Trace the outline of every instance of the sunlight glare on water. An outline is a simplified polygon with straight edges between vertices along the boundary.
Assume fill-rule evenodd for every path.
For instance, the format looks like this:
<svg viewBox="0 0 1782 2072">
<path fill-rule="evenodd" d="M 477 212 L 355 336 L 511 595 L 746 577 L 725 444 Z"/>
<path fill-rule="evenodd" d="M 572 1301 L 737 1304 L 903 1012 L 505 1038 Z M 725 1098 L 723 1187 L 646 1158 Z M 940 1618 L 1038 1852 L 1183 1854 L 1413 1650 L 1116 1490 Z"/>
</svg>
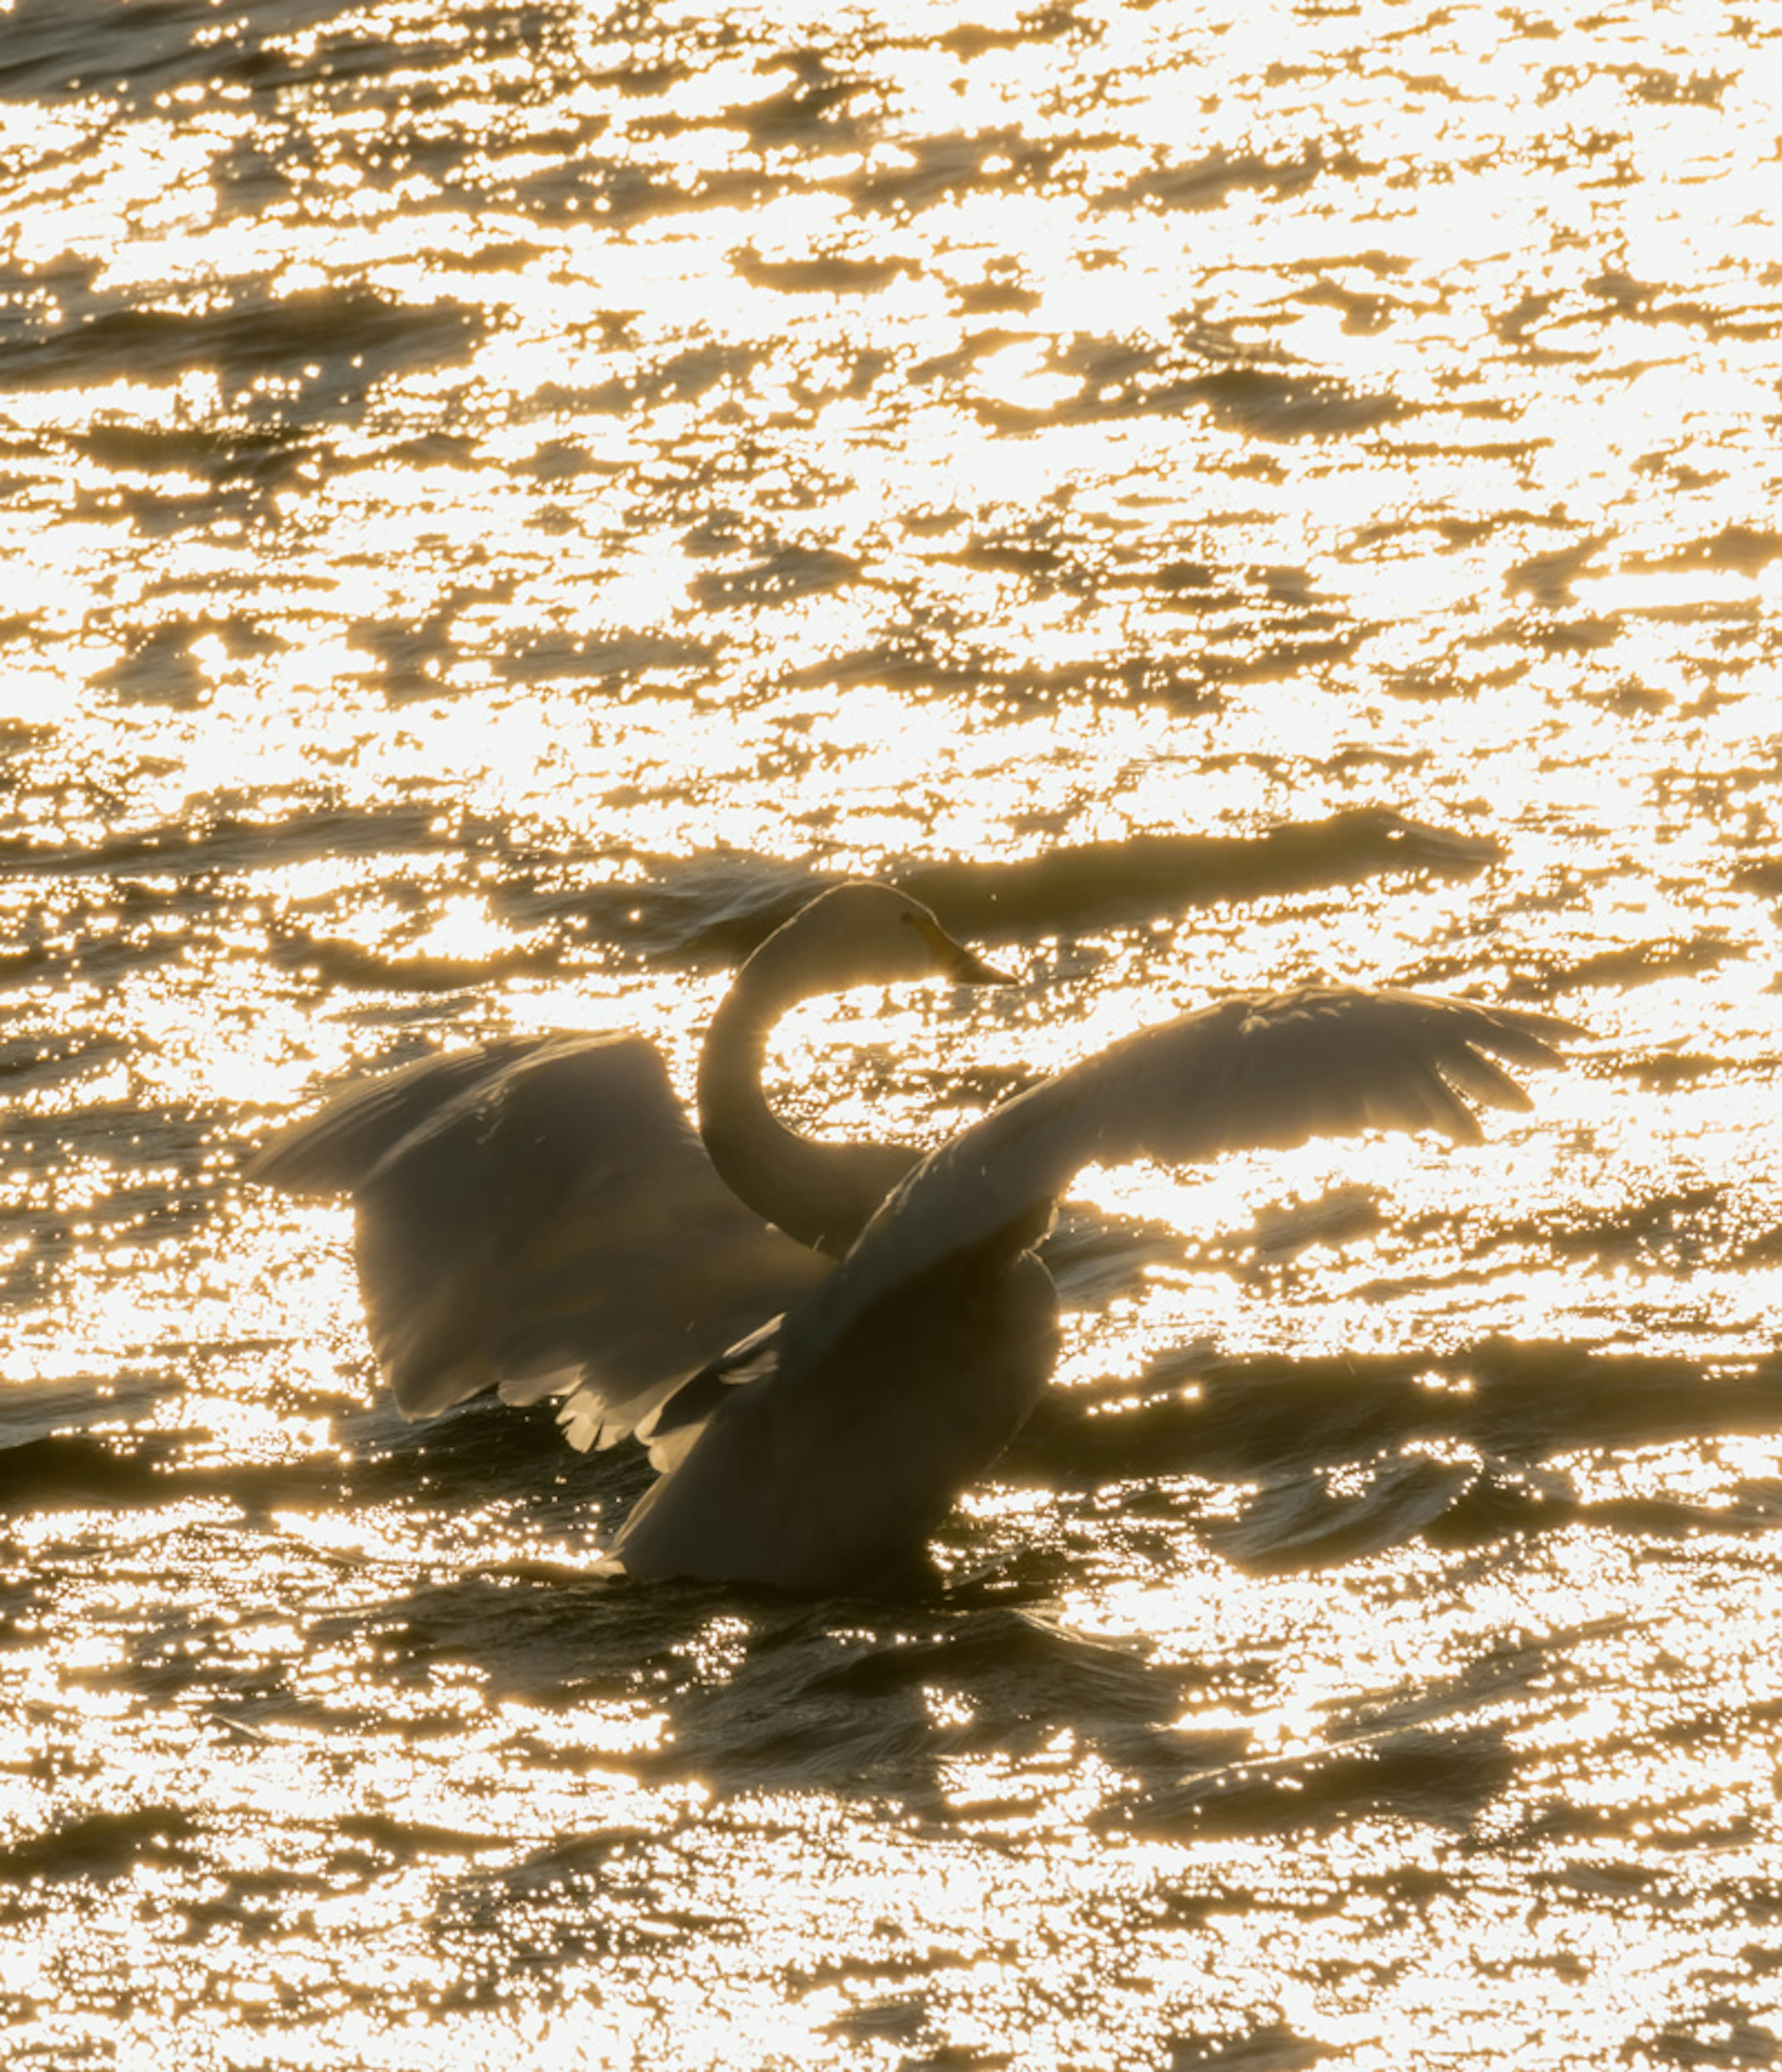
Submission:
<svg viewBox="0 0 1782 2072">
<path fill-rule="evenodd" d="M 1779 1324 L 1778 337 L 1773 187 L 1782 38 L 1761 11 L 1103 5 L 498 10 L 285 0 L 250 10 L 20 0 L 1 7 L 0 652 L 3 1352 L 0 1824 L 8 2064 L 43 2068 L 563 2066 L 1602 2067 L 1771 2064 L 1782 2051 L 1774 1761 Z M 1015 982 L 857 987 L 800 1005 L 768 1046 L 770 1096 L 813 1134 L 931 1146 L 1035 1079 L 1233 991 L 1382 984 L 1560 1013 L 1582 1030 L 1472 1146 L 1382 1132 L 1190 1167 L 1090 1164 L 1059 1235 L 1065 1340 L 1054 1387 L 934 1540 L 947 1596 L 892 1604 L 605 1581 L 593 1568 L 651 1476 L 638 1446 L 573 1453 L 545 1404 L 402 1420 L 377 1373 L 344 1205 L 248 1186 L 242 1163 L 281 1126 L 366 1075 L 515 1036 L 625 1029 L 657 1049 L 682 1100 L 737 958 L 818 884 L 865 874 L 904 882 Z M 442 1166 L 441 1214 L 489 1237 L 462 1271 L 497 1289 L 511 1263 Z"/>
</svg>

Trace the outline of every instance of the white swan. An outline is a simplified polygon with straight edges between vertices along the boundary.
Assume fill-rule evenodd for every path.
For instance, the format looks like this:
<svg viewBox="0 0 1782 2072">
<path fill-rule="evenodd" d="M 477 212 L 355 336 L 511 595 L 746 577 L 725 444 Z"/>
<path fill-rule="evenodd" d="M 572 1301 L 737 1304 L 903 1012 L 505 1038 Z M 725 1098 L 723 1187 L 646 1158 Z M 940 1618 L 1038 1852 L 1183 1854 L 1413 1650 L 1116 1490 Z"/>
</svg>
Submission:
<svg viewBox="0 0 1782 2072">
<path fill-rule="evenodd" d="M 852 882 L 821 894 L 765 941 L 742 967 L 707 1032 L 697 1078 L 703 1146 L 675 1096 L 660 1055 L 642 1038 L 608 1034 L 511 1039 L 422 1062 L 353 1087 L 274 1138 L 246 1166 L 248 1178 L 298 1194 L 353 1196 L 357 1264 L 369 1329 L 380 1367 L 404 1414 L 425 1418 L 497 1384 L 511 1401 L 563 1396 L 565 1428 L 575 1445 L 612 1445 L 692 1372 L 817 1285 L 920 1153 L 903 1145 L 815 1143 L 786 1129 L 770 1113 L 759 1079 L 772 1024 L 795 1001 L 860 983 L 938 976 L 960 983 L 1004 983 L 1003 976 L 947 934 L 925 905 L 885 886 Z"/>
<path fill-rule="evenodd" d="M 949 1507 L 1017 1429 L 1051 1375 L 1057 1345 L 1057 1294 L 1033 1248 L 1078 1167 L 1147 1156 L 1181 1163 L 1235 1148 L 1291 1145 L 1315 1135 L 1434 1127 L 1464 1142 L 1480 1135 L 1469 1102 L 1525 1109 L 1527 1096 L 1485 1054 L 1525 1067 L 1549 1063 L 1566 1024 L 1408 993 L 1333 989 L 1230 1000 L 1127 1038 L 1005 1103 L 927 1157 L 883 1204 L 839 1268 L 786 1314 L 693 1378 L 638 1428 L 662 1473 L 618 1534 L 609 1564 L 639 1579 L 679 1576 L 758 1582 L 791 1590 L 895 1589 L 923 1570 L 926 1542 Z"/>
</svg>

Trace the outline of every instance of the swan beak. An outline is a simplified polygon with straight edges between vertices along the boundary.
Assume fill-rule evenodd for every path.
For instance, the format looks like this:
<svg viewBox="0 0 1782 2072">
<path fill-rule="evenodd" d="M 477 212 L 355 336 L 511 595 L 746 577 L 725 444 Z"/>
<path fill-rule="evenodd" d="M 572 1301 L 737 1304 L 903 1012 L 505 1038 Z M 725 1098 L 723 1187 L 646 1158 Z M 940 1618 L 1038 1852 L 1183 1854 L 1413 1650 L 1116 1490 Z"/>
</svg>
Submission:
<svg viewBox="0 0 1782 2072">
<path fill-rule="evenodd" d="M 951 962 L 946 975 L 955 983 L 975 985 L 1008 985 L 1020 983 L 1019 976 L 994 967 L 975 952 L 962 946 L 958 946 L 958 957 Z"/>
<path fill-rule="evenodd" d="M 936 923 L 918 923 L 934 954 L 938 971 L 953 983 L 975 985 L 1002 985 L 1019 983 L 1017 976 L 992 966 L 968 947 L 955 939 Z"/>
</svg>

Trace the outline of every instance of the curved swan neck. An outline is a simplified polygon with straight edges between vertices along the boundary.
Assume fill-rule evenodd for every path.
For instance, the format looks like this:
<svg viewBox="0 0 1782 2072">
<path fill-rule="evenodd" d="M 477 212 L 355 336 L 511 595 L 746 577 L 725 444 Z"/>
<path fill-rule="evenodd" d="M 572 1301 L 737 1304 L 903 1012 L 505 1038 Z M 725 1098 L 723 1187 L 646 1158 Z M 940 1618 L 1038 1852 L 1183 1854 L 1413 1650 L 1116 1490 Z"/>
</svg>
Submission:
<svg viewBox="0 0 1782 2072">
<path fill-rule="evenodd" d="M 893 1145 L 816 1143 L 783 1126 L 770 1109 L 761 1082 L 769 1034 L 781 1016 L 799 1001 L 832 989 L 834 980 L 784 968 L 770 942 L 749 960 L 713 1016 L 700 1057 L 696 1092 L 700 1133 L 716 1170 L 740 1200 L 803 1244 L 836 1256 L 844 1254 L 888 1192 L 918 1161 L 918 1153 Z"/>
</svg>

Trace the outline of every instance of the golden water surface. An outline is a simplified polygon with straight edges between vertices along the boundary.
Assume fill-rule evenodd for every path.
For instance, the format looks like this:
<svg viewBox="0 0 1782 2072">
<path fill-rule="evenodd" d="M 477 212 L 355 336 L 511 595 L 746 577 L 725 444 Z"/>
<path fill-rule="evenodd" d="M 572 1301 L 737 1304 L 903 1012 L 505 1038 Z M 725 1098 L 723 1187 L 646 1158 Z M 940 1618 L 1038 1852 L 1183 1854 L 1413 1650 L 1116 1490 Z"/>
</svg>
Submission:
<svg viewBox="0 0 1782 2072">
<path fill-rule="evenodd" d="M 1533 2068 L 1766 2065 L 1782 2059 L 1780 1115 L 1782 20 L 1751 8 L 1121 3 L 682 7 L 17 0 L 0 7 L 0 2029 L 15 2067 L 544 2067 Z M 680 1087 L 750 919 L 850 873 L 918 882 L 1021 980 L 994 993 L 857 992 L 800 1009 L 775 1051 L 783 1106 L 808 1127 L 935 1143 L 1009 1087 L 1226 990 L 1329 979 L 1450 990 L 1563 1013 L 1587 1032 L 1477 1149 L 1390 1137 L 1082 1179 L 1094 1202 L 1178 1228 L 1175 1248 L 1073 1307 L 1053 1398 L 946 1531 L 952 1598 L 906 1608 L 581 1581 L 647 1478 L 634 1453 L 571 1454 L 550 1419 L 482 1402 L 411 1428 L 383 1396 L 361 1326 L 347 1211 L 250 1189 L 244 1153 L 353 1077 L 498 1033 L 629 1027 L 660 1046 Z"/>
</svg>

